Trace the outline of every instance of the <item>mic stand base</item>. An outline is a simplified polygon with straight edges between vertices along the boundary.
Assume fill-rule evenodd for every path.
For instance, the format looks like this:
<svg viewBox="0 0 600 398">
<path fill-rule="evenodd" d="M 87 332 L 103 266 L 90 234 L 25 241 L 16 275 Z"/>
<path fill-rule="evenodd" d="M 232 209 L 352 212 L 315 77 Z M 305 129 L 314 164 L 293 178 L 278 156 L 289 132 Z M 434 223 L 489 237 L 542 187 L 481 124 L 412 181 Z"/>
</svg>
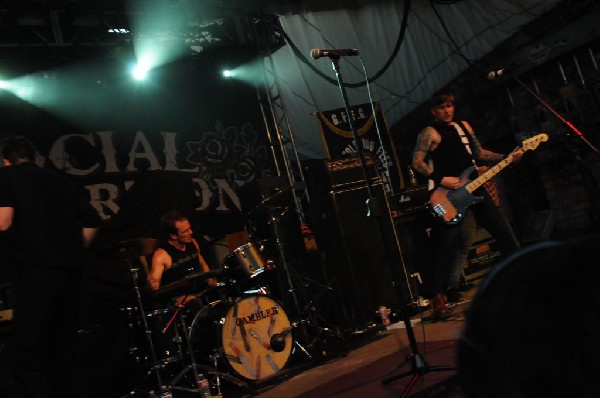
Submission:
<svg viewBox="0 0 600 398">
<path fill-rule="evenodd" d="M 444 365 L 440 366 L 430 366 L 425 360 L 420 353 L 418 353 L 407 356 L 407 363 L 410 363 L 411 370 L 387 378 L 382 381 L 383 386 L 391 382 L 408 376 L 412 376 L 403 391 L 400 397 L 408 397 L 409 393 L 419 378 L 432 371 L 451 371 L 456 369 L 453 367 Z"/>
</svg>

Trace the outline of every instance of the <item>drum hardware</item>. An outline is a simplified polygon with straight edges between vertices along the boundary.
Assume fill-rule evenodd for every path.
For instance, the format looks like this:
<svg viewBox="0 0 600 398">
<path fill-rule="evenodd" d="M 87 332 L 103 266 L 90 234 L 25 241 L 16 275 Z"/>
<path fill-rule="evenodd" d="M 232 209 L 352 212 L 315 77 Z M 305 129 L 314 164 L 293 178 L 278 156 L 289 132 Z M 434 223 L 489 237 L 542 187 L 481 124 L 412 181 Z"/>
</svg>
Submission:
<svg viewBox="0 0 600 398">
<path fill-rule="evenodd" d="M 189 362 L 174 378 L 167 386 L 172 390 L 176 390 L 190 392 L 198 392 L 200 384 L 199 373 L 199 368 L 195 360 L 185 319 L 181 312 L 185 304 L 177 304 L 176 314 L 180 324 L 183 336 L 183 339 L 186 345 L 186 350 L 189 357 Z M 193 375 L 194 387 L 192 388 L 177 385 L 183 376 L 190 371 Z"/>
<path fill-rule="evenodd" d="M 157 357 L 151 331 L 148 324 L 146 313 L 144 309 L 141 293 L 138 283 L 138 274 L 139 268 L 134 268 L 130 256 L 135 255 L 135 253 L 132 254 L 125 244 L 119 251 L 123 256 L 129 268 L 132 277 L 133 285 L 143 326 L 144 333 L 147 339 L 152 366 L 147 375 L 148 377 L 152 371 L 156 379 L 157 385 L 159 388 L 163 388 L 163 383 L 159 367 L 160 368 Z M 137 391 L 135 390 L 130 393 L 134 395 Z M 122 245 L 126 242 L 123 242 L 119 245 Z M 131 251 L 135 251 L 133 248 Z"/>
<path fill-rule="evenodd" d="M 213 270 L 211 271 L 194 273 L 187 275 L 183 278 L 177 281 L 170 283 L 159 288 L 155 293 L 157 299 L 171 298 L 169 296 L 176 292 L 186 289 L 192 290 L 195 282 L 197 281 L 209 279 L 221 275 L 223 271 L 219 270 Z"/>
<path fill-rule="evenodd" d="M 283 369 L 289 360 L 294 346 L 292 326 L 285 311 L 277 301 L 266 295 L 253 295 L 222 301 L 203 308 L 195 314 L 189 328 L 189 337 L 196 354 L 201 360 L 211 359 L 214 363 L 215 354 L 227 368 L 247 382 L 264 380 L 273 376 Z M 211 341 L 213 347 L 217 347 L 216 351 L 207 351 Z"/>
<path fill-rule="evenodd" d="M 275 278 L 274 271 L 276 268 L 276 263 L 268 257 L 270 257 L 262 243 L 258 243 L 251 241 L 233 250 L 224 260 L 221 266 L 225 274 L 225 284 L 229 297 L 237 297 L 247 295 L 260 294 L 264 294 L 268 295 L 272 293 L 271 278 Z"/>
<path fill-rule="evenodd" d="M 291 191 L 293 187 L 290 186 L 283 189 L 277 189 L 275 193 L 268 197 L 264 199 L 246 213 L 249 215 L 251 215 L 262 207 L 268 204 L 268 203 L 284 194 Z"/>
<path fill-rule="evenodd" d="M 279 253 L 279 257 L 281 261 L 281 268 L 283 271 L 285 278 L 285 282 L 287 285 L 287 289 L 282 289 L 289 293 L 292 299 L 298 317 L 301 311 L 296 292 L 286 258 L 280 232 L 280 219 L 287 213 L 288 209 L 287 207 L 278 215 L 273 214 L 273 208 L 269 209 L 269 218 L 270 216 L 269 224 L 273 227 L 271 227 L 275 236 L 275 242 Z M 302 333 L 305 342 L 308 338 L 307 331 L 303 323 L 300 323 Z"/>
</svg>

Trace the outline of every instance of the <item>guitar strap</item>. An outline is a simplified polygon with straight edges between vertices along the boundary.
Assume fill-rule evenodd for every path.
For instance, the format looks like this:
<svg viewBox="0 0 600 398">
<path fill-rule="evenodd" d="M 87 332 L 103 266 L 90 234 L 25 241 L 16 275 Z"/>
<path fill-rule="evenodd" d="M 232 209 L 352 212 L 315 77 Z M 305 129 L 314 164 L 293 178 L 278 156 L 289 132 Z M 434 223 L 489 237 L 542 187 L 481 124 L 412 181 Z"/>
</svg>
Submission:
<svg viewBox="0 0 600 398">
<path fill-rule="evenodd" d="M 457 131 L 463 144 L 464 144 L 467 151 L 471 156 L 472 162 L 474 166 L 478 171 L 478 167 L 473 156 L 471 148 L 471 144 L 469 138 L 463 129 L 464 126 L 462 122 L 457 123 L 455 122 L 451 122 Z M 498 191 L 496 185 L 491 179 L 482 184 L 492 199 L 496 206 L 500 206 L 500 201 Z"/>
</svg>

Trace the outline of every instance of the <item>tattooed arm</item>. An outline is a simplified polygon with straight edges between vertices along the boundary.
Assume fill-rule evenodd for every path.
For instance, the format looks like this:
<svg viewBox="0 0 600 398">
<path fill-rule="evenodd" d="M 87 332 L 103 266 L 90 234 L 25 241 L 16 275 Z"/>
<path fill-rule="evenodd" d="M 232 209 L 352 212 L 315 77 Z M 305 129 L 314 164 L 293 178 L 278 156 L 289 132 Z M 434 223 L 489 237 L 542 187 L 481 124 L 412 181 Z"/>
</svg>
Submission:
<svg viewBox="0 0 600 398">
<path fill-rule="evenodd" d="M 413 169 L 420 173 L 422 175 L 427 177 L 434 171 L 425 160 L 430 151 L 434 150 L 439 143 L 441 138 L 435 129 L 426 126 L 419 134 L 417 138 L 417 142 L 413 153 L 412 164 Z"/>
<path fill-rule="evenodd" d="M 497 153 L 486 149 L 482 147 L 469 123 L 462 121 L 467 130 L 471 137 L 473 157 L 482 164 L 492 165 L 498 162 L 504 158 L 504 154 Z"/>
<path fill-rule="evenodd" d="M 445 177 L 430 167 L 426 160 L 427 157 L 430 152 L 435 150 L 441 141 L 441 137 L 437 131 L 432 127 L 428 126 L 421 131 L 418 136 L 416 145 L 413 153 L 412 166 L 418 173 L 432 180 L 436 186 L 441 185 L 443 186 L 449 183 L 448 177 Z"/>
<path fill-rule="evenodd" d="M 427 156 L 430 152 L 435 150 L 441 141 L 441 137 L 437 131 L 432 127 L 428 126 L 419 133 L 415 149 L 413 153 L 412 166 L 416 171 L 432 180 L 436 186 L 441 186 L 448 189 L 455 189 L 460 187 L 460 181 L 458 177 L 448 176 L 444 176 L 432 169 L 425 160 Z"/>
</svg>

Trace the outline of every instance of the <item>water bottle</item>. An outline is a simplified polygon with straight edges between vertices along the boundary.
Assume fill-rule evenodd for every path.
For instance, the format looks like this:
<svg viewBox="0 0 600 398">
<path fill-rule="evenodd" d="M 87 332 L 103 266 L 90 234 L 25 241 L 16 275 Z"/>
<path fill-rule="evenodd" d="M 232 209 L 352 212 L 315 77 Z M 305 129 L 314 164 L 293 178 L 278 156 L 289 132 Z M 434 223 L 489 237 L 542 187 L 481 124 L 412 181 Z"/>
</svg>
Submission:
<svg viewBox="0 0 600 398">
<path fill-rule="evenodd" d="M 199 397 L 204 398 L 211 398 L 210 384 L 208 379 L 202 374 L 198 374 L 197 379 L 197 388 L 199 393 Z"/>
</svg>

